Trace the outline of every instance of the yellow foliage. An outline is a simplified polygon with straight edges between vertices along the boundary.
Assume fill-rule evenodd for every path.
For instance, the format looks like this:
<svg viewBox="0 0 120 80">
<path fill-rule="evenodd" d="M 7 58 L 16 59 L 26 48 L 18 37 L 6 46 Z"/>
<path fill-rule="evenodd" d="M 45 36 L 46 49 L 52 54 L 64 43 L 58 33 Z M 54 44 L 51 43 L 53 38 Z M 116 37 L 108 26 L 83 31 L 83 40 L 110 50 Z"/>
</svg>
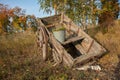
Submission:
<svg viewBox="0 0 120 80">
<path fill-rule="evenodd" d="M 0 23 L 0 34 L 2 34 L 3 33 L 1 21 Z"/>
<path fill-rule="evenodd" d="M 19 17 L 19 22 L 21 23 L 25 23 L 26 21 L 26 17 L 22 16 Z"/>
<path fill-rule="evenodd" d="M 21 28 L 17 22 L 13 22 L 13 25 L 15 29 L 20 30 L 21 30 Z"/>
</svg>

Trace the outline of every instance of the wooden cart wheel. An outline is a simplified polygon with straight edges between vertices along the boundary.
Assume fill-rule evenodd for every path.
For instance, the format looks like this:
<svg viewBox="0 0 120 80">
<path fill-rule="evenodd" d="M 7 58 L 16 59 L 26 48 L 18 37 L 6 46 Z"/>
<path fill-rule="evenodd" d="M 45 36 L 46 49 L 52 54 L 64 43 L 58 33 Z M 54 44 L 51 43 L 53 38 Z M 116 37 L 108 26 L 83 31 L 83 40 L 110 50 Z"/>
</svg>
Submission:
<svg viewBox="0 0 120 80">
<path fill-rule="evenodd" d="M 48 47 L 47 44 L 48 46 L 47 40 L 48 42 L 47 37 L 47 36 L 43 28 L 44 27 L 39 27 L 37 37 L 38 35 L 38 41 L 37 41 L 39 46 L 41 49 L 42 56 L 44 61 L 46 60 L 47 48 Z"/>
<path fill-rule="evenodd" d="M 54 49 L 52 49 L 53 57 L 53 58 L 55 62 L 59 62 L 60 61 L 59 57 L 57 53 Z"/>
</svg>

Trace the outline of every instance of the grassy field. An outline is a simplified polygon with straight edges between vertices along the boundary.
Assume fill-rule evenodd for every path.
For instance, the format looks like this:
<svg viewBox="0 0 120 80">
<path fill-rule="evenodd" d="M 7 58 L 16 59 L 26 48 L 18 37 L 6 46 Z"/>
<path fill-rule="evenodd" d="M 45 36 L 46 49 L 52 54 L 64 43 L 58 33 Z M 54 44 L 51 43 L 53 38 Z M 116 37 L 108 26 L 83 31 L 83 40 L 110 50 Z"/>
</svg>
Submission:
<svg viewBox="0 0 120 80">
<path fill-rule="evenodd" d="M 81 71 L 81 72 L 73 70 L 70 69 L 61 65 L 59 66 L 53 67 L 53 62 L 50 60 L 43 62 L 41 58 L 41 54 L 39 49 L 36 44 L 36 37 L 35 33 L 27 32 L 23 32 L 25 33 L 12 34 L 10 35 L 0 36 L 0 80 L 69 80 L 67 79 L 73 80 L 86 79 L 90 79 L 92 80 L 93 77 L 91 77 L 96 75 L 94 71 L 94 73 L 95 74 L 91 75 L 87 72 Z"/>
<path fill-rule="evenodd" d="M 101 44 L 107 49 L 108 49 L 108 53 L 100 59 L 98 60 L 98 64 L 102 67 L 102 71 L 99 71 L 101 72 L 91 70 L 85 71 L 79 71 L 71 69 L 68 68 L 61 65 L 55 67 L 51 66 L 53 65 L 53 61 L 51 60 L 49 60 L 45 62 L 42 61 L 41 57 L 41 53 L 39 48 L 37 47 L 36 42 L 36 37 L 35 33 L 29 32 L 28 30 L 28 32 L 13 34 L 8 35 L 0 36 L 0 80 L 117 80 L 117 79 L 119 80 L 120 70 L 120 36 L 119 38 L 120 31 L 119 33 L 120 28 L 118 24 L 113 27 L 109 28 L 108 32 L 104 34 L 98 29 L 97 28 L 88 30 L 88 34 L 89 34 L 97 40 Z"/>
<path fill-rule="evenodd" d="M 89 30 L 89 34 L 95 39 L 109 51 L 99 60 L 99 62 L 108 73 L 109 76 L 110 74 L 110 77 L 114 77 L 113 76 L 117 79 L 114 80 L 119 80 L 120 78 L 120 68 L 119 70 L 120 66 L 120 35 L 119 37 L 120 31 L 120 23 L 119 23 L 120 21 L 116 21 L 116 23 L 113 27 L 109 27 L 108 30 L 108 31 L 109 32 L 105 33 L 101 31 L 100 30 L 99 32 L 100 28 L 97 28 Z"/>
</svg>

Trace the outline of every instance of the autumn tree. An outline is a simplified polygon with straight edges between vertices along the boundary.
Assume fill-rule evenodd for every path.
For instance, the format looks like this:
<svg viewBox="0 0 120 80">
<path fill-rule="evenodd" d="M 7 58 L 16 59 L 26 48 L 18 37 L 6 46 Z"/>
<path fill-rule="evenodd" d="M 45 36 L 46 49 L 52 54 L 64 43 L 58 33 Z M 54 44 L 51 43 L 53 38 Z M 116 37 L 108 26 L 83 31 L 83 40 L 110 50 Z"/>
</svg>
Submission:
<svg viewBox="0 0 120 80">
<path fill-rule="evenodd" d="M 26 21 L 27 19 L 25 15 L 25 11 L 18 7 L 13 8 L 14 11 L 14 15 L 12 16 L 13 22 L 12 20 L 12 25 L 15 30 L 19 30 L 23 29 L 26 30 Z"/>
<path fill-rule="evenodd" d="M 87 24 L 85 23 L 91 23 L 90 21 L 93 21 L 91 22 L 95 21 L 95 14 L 93 14 L 94 6 L 95 8 L 94 1 L 96 0 L 38 0 L 38 1 L 40 4 L 40 9 L 44 10 L 45 12 L 49 13 L 49 10 L 51 13 L 53 9 L 54 10 L 56 15 L 56 13 L 60 13 L 63 12 L 67 15 L 76 23 L 81 26 L 85 27 Z M 89 22 L 87 22 L 87 18 L 89 21 Z"/>
<path fill-rule="evenodd" d="M 34 32 L 37 31 L 38 24 L 37 23 L 37 18 L 33 15 L 27 15 L 27 24 L 30 29 L 31 27 Z"/>
<path fill-rule="evenodd" d="M 99 22 L 100 26 L 101 26 L 105 28 L 106 26 L 106 29 L 109 25 L 110 26 L 114 25 L 114 19 L 115 21 L 118 17 L 119 13 L 119 7 L 118 0 L 101 0 L 102 5 L 101 8 L 99 18 Z"/>
<path fill-rule="evenodd" d="M 0 4 L 0 33 L 4 33 L 3 32 L 5 33 L 14 31 L 22 29 L 26 29 L 26 19 L 27 21 L 25 14 L 25 10 L 22 10 L 22 9 L 18 7 L 12 8 L 10 8 L 6 5 Z"/>
<path fill-rule="evenodd" d="M 91 23 L 94 27 L 94 24 L 95 26 L 97 19 L 101 27 L 102 26 L 107 26 L 115 24 L 113 23 L 115 19 L 117 19 L 119 11 L 119 7 L 118 0 L 38 0 L 38 1 L 40 4 L 40 8 L 46 12 L 49 13 L 50 11 L 50 13 L 54 10 L 56 15 L 56 13 L 59 13 L 63 12 L 67 15 L 77 24 L 84 27 L 85 28 L 89 25 L 91 25 Z M 102 4 L 99 4 L 100 2 Z M 97 7 L 99 6 L 100 8 Z M 97 3 L 98 1 L 99 3 Z"/>
<path fill-rule="evenodd" d="M 7 32 L 7 26 L 8 26 L 10 22 L 9 21 L 10 16 L 14 15 L 13 14 L 13 11 L 9 9 L 7 5 L 0 4 L 0 33 L 5 32 Z"/>
</svg>

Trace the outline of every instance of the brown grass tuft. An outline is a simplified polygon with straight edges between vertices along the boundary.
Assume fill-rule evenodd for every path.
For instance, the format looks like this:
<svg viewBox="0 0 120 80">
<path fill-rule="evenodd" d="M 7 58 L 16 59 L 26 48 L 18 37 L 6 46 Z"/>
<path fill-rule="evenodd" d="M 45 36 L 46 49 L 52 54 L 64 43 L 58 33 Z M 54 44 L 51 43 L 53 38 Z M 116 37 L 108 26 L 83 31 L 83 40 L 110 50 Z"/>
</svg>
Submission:
<svg viewBox="0 0 120 80">
<path fill-rule="evenodd" d="M 108 51 L 108 53 L 100 59 L 100 63 L 103 64 L 101 65 L 108 69 L 112 69 L 110 68 L 117 66 L 117 64 L 118 64 L 120 60 L 119 61 L 118 55 L 120 55 L 120 36 L 119 38 L 120 30 L 120 21 L 115 21 L 115 25 L 113 27 L 109 27 L 108 32 L 104 34 L 99 30 L 98 32 L 98 29 L 96 33 L 97 34 L 93 34 L 91 31 L 93 37 L 93 35 L 94 35 L 94 38 L 104 46 Z M 93 30 L 95 30 L 94 28 Z"/>
</svg>

